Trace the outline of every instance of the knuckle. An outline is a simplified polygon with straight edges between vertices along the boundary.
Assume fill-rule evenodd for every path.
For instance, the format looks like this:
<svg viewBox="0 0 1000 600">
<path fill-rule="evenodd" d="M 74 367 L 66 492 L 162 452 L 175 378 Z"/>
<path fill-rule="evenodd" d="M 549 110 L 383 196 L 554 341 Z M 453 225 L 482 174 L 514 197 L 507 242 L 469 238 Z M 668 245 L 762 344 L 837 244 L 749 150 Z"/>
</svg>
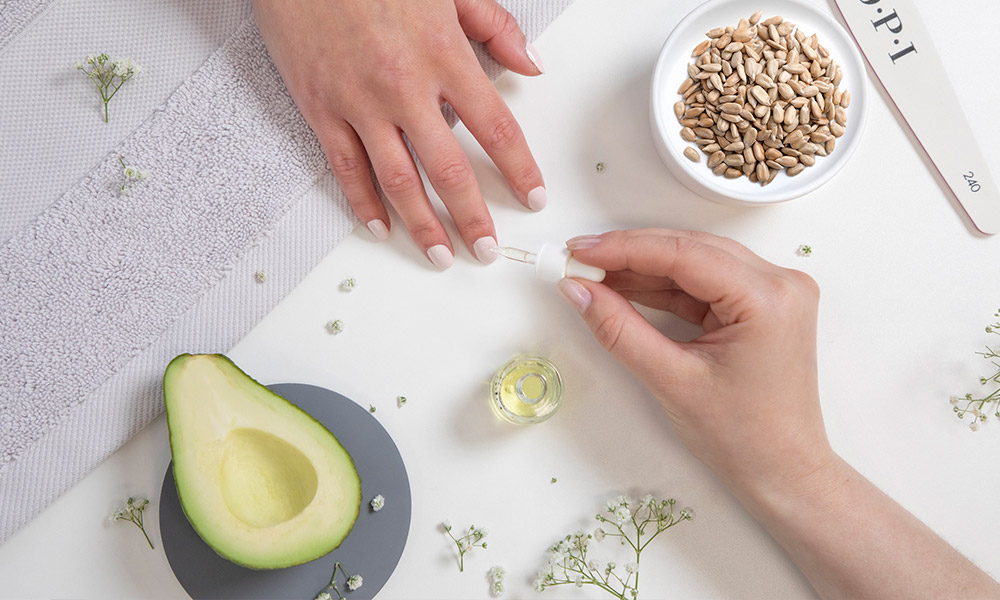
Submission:
<svg viewBox="0 0 1000 600">
<path fill-rule="evenodd" d="M 519 26 L 513 15 L 508 11 L 499 5 L 495 5 L 496 9 L 492 17 L 492 21 L 493 29 L 497 35 L 503 36 L 520 32 Z"/>
<path fill-rule="evenodd" d="M 504 115 L 493 119 L 488 126 L 486 132 L 486 143 L 490 150 L 503 150 L 508 148 L 515 143 L 519 136 L 519 126 L 511 115 Z"/>
<path fill-rule="evenodd" d="M 594 330 L 594 337 L 606 350 L 613 353 L 617 347 L 621 339 L 625 326 L 625 321 L 623 317 L 617 313 L 612 313 L 602 318 Z"/>
<path fill-rule="evenodd" d="M 492 235 L 493 225 L 492 220 L 487 213 L 477 213 L 463 219 L 462 222 L 457 224 L 462 231 L 475 233 L 486 232 Z"/>
<path fill-rule="evenodd" d="M 423 242 L 428 246 L 436 244 L 441 230 L 441 226 L 439 222 L 431 217 L 413 222 L 407 224 L 407 229 L 413 239 L 419 243 Z"/>
<path fill-rule="evenodd" d="M 511 178 L 510 183 L 515 189 L 530 190 L 540 184 L 540 174 L 536 166 L 533 163 L 531 166 L 517 170 Z"/>
<path fill-rule="evenodd" d="M 466 161 L 459 157 L 450 157 L 437 164 L 427 172 L 431 182 L 435 189 L 444 190 L 452 190 L 463 187 L 469 183 L 472 174 L 470 165 Z"/>
<path fill-rule="evenodd" d="M 388 195 L 398 197 L 411 195 L 421 187 L 420 179 L 414 169 L 403 166 L 395 166 L 387 169 L 384 174 L 379 176 L 379 181 L 383 191 Z"/>
<path fill-rule="evenodd" d="M 816 302 L 820 296 L 820 287 L 813 277 L 804 272 L 797 270 L 790 270 L 789 274 L 804 297 L 811 301 Z"/>
<path fill-rule="evenodd" d="M 358 156 L 350 153 L 338 152 L 332 154 L 329 158 L 330 166 L 335 176 L 343 182 L 350 183 L 354 183 L 359 181 L 368 176 L 369 173 L 367 161 L 363 160 Z"/>
</svg>

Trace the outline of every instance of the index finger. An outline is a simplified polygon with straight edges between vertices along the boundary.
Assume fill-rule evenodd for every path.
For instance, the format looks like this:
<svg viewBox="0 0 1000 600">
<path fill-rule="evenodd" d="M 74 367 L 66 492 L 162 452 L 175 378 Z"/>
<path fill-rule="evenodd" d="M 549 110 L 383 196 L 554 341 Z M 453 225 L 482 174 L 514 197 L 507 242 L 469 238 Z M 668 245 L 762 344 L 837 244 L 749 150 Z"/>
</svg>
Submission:
<svg viewBox="0 0 1000 600">
<path fill-rule="evenodd" d="M 678 231 L 664 230 L 642 230 L 638 231 L 614 231 L 586 238 L 586 243 L 571 245 L 573 256 L 582 262 L 611 271 L 629 270 L 643 275 L 668 278 L 674 281 L 677 286 L 695 298 L 711 305 L 720 318 L 729 321 L 740 321 L 742 313 L 756 304 L 752 301 L 766 295 L 769 275 L 761 268 L 723 248 Z"/>
</svg>

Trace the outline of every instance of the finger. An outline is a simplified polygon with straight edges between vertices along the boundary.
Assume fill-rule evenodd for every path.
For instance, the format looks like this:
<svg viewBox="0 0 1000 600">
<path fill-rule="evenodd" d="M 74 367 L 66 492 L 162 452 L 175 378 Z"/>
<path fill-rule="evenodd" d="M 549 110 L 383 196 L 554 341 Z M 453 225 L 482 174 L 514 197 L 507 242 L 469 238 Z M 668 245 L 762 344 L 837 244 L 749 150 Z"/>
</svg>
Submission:
<svg viewBox="0 0 1000 600">
<path fill-rule="evenodd" d="M 667 311 L 693 324 L 702 325 L 706 316 L 709 312 L 710 308 L 708 304 L 698 300 L 680 290 L 648 291 L 639 291 L 625 290 L 619 292 L 625 299 L 653 309 Z"/>
<path fill-rule="evenodd" d="M 767 261 L 742 244 L 732 239 L 697 230 L 676 230 L 660 228 L 649 228 L 645 229 L 630 230 L 628 234 L 632 236 L 655 236 L 664 238 L 675 237 L 685 237 L 719 248 L 748 263 L 765 271 L 776 272 L 781 268 Z M 585 235 L 569 240 L 566 245 L 572 252 L 591 247 L 597 243 L 603 237 L 599 235 Z"/>
<path fill-rule="evenodd" d="M 462 85 L 453 90 L 444 90 L 444 95 L 468 129 L 491 158 L 522 203 L 531 210 L 541 211 L 547 203 L 547 196 L 541 172 L 531 153 L 521 128 L 491 82 L 481 71 L 477 74 L 463 77 Z"/>
<path fill-rule="evenodd" d="M 558 289 L 565 299 L 573 305 L 581 315 L 599 343 L 634 374 L 653 389 L 657 389 L 665 381 L 680 381 L 698 369 L 698 360 L 684 350 L 682 345 L 664 336 L 643 317 L 625 298 L 602 284 L 573 279 L 562 279 L 558 285 Z"/>
<path fill-rule="evenodd" d="M 494 0 L 456 0 L 455 4 L 458 12 L 459 22 L 468 37 L 476 41 L 485 43 L 490 54 L 505 67 L 520 74 L 532 76 L 545 73 L 536 51 L 526 38 L 513 16 Z"/>
<path fill-rule="evenodd" d="M 358 129 L 359 134 L 371 161 L 382 190 L 399 215 L 401 220 L 413 239 L 433 264 L 442 270 L 450 267 L 455 260 L 450 240 L 428 199 L 418 172 L 400 131 L 388 123 L 370 130 Z"/>
<path fill-rule="evenodd" d="M 429 108 L 430 115 L 437 115 L 430 119 L 415 119 L 412 124 L 404 124 L 404 129 L 431 184 L 447 208 L 464 241 L 479 261 L 485 264 L 491 263 L 499 256 L 490 250 L 497 245 L 494 223 L 484 201 L 468 159 L 437 107 Z"/>
<path fill-rule="evenodd" d="M 621 292 L 626 290 L 643 291 L 673 290 L 678 288 L 677 284 L 671 278 L 646 275 L 634 272 L 629 270 L 623 271 L 613 271 L 607 272 L 606 276 L 602 283 L 615 290 Z"/>
<path fill-rule="evenodd" d="M 644 230 L 640 231 L 615 231 L 587 239 L 585 243 L 574 244 L 573 255 L 582 262 L 611 271 L 631 270 L 646 275 L 671 278 L 683 290 L 698 300 L 708 303 L 724 323 L 739 322 L 746 317 L 747 312 L 756 308 L 769 291 L 768 283 L 770 275 L 718 246 L 694 238 L 681 232 Z"/>
<path fill-rule="evenodd" d="M 327 157 L 331 169 L 357 217 L 365 224 L 376 239 L 382 241 L 388 238 L 390 220 L 384 205 L 375 190 L 371 176 L 370 163 L 360 139 L 352 127 L 344 120 L 328 126 L 314 128 Z"/>
</svg>

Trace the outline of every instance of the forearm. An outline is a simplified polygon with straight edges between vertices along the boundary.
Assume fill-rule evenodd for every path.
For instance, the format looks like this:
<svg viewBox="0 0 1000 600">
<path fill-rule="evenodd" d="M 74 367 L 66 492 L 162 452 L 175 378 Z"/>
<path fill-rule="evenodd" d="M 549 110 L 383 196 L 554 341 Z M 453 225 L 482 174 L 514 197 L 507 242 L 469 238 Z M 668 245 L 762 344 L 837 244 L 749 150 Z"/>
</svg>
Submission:
<svg viewBox="0 0 1000 600">
<path fill-rule="evenodd" d="M 783 489 L 736 490 L 744 504 L 783 547 L 823 598 L 1000 598 L 1000 586 L 921 522 L 834 454 L 827 466 L 806 482 Z"/>
</svg>

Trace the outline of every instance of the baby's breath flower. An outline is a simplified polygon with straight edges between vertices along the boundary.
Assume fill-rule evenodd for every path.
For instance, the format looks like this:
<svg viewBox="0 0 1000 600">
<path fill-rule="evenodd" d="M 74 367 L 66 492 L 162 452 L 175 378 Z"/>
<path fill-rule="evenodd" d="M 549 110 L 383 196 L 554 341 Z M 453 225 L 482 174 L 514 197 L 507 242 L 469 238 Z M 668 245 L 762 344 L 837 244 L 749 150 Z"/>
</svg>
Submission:
<svg viewBox="0 0 1000 600">
<path fill-rule="evenodd" d="M 341 320 L 337 319 L 327 323 L 327 327 L 329 334 L 336 335 L 342 332 L 344 328 L 344 324 Z"/>
<path fill-rule="evenodd" d="M 492 596 L 497 597 L 502 596 L 504 592 L 503 579 L 505 575 L 505 570 L 500 566 L 493 566 L 488 572 L 488 576 L 490 583 L 490 592 Z"/>
<path fill-rule="evenodd" d="M 128 497 L 123 505 L 117 508 L 109 517 L 109 521 L 129 521 L 138 527 L 152 550 L 154 547 L 149 537 L 145 531 L 143 523 L 143 512 L 148 503 L 148 499 L 142 498 L 137 500 L 132 497 Z"/>
<path fill-rule="evenodd" d="M 371 413 L 375 413 L 376 411 L 376 407 L 372 404 L 370 404 L 369 408 L 369 412 Z"/>
<path fill-rule="evenodd" d="M 143 71 L 141 65 L 130 59 L 117 59 L 111 60 L 105 52 L 97 56 L 88 55 L 83 63 L 75 60 L 73 67 L 82 72 L 94 83 L 100 93 L 104 108 L 104 121 L 108 122 L 108 104 L 124 83 Z"/>
<path fill-rule="evenodd" d="M 341 290 L 346 292 L 350 292 L 356 287 L 357 283 L 355 278 L 351 277 L 342 281 L 339 286 Z"/>
<path fill-rule="evenodd" d="M 397 396 L 397 406 L 400 407 L 404 406 L 407 402 L 407 398 L 404 396 Z"/>
<path fill-rule="evenodd" d="M 796 250 L 796 254 L 801 257 L 807 257 L 811 256 L 813 250 L 812 250 L 811 246 L 803 244 L 799 246 Z"/>
<path fill-rule="evenodd" d="M 384 507 L 385 501 L 384 497 L 381 494 L 377 495 L 371 500 L 370 504 L 373 511 L 376 512 L 380 511 Z"/>
<path fill-rule="evenodd" d="M 140 170 L 125 164 L 123 157 L 119 156 L 118 158 L 123 170 L 122 173 L 122 182 L 119 190 L 121 194 L 127 194 L 129 191 L 129 182 L 134 180 L 137 181 L 145 179 L 149 173 L 144 170 Z"/>
<path fill-rule="evenodd" d="M 322 591 L 316 595 L 315 600 L 332 600 L 332 597 L 329 592 L 325 591 Z"/>
<path fill-rule="evenodd" d="M 455 544 L 459 554 L 458 560 L 460 572 L 464 572 L 464 555 L 474 547 L 487 548 L 487 543 L 483 540 L 488 534 L 488 530 L 471 524 L 466 533 L 460 537 L 456 538 L 452 531 L 452 526 L 450 522 L 446 520 L 442 524 L 443 529 Z"/>
<path fill-rule="evenodd" d="M 599 513 L 594 518 L 603 525 L 590 534 L 580 531 L 566 536 L 549 547 L 546 565 L 535 580 L 535 590 L 540 591 L 550 586 L 571 584 L 577 586 L 592 585 L 604 590 L 619 600 L 637 599 L 641 552 L 654 539 L 664 531 L 694 517 L 694 511 L 687 507 L 677 517 L 672 511 L 675 499 L 658 500 L 647 494 L 637 502 L 627 496 L 622 495 L 604 504 L 605 514 Z M 608 536 L 617 537 L 623 547 L 631 548 L 636 560 L 624 563 L 625 576 L 616 571 L 617 565 L 613 561 L 601 565 L 591 554 L 588 547 L 591 539 L 599 542 Z M 655 528 L 646 527 L 651 523 L 655 523 Z M 603 515 L 608 513 L 612 518 L 608 518 Z"/>
<path fill-rule="evenodd" d="M 680 518 L 688 520 L 693 520 L 695 517 L 695 512 L 693 508 L 689 507 L 684 507 L 680 512 Z"/>
<path fill-rule="evenodd" d="M 347 586 L 349 590 L 354 591 L 362 587 L 363 583 L 363 579 L 361 575 L 356 574 L 348 578 L 347 582 Z"/>
</svg>

